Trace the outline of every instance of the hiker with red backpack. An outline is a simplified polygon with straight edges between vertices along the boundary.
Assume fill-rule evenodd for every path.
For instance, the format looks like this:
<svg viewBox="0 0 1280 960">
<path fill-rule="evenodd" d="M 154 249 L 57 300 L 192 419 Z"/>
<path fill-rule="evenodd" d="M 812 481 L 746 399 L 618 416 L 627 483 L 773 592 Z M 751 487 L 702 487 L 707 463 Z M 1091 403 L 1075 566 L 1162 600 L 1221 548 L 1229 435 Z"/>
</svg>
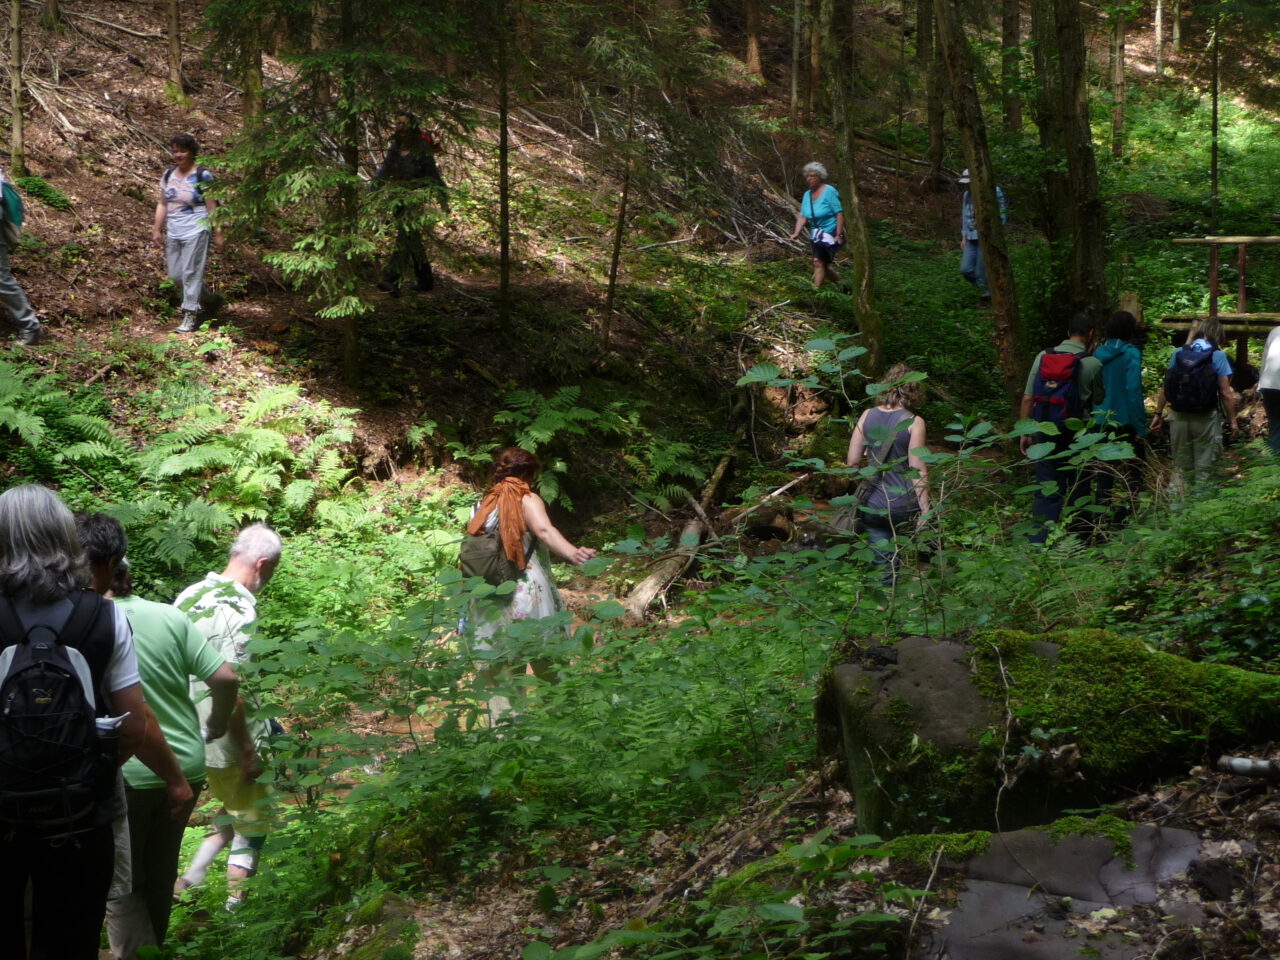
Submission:
<svg viewBox="0 0 1280 960">
<path fill-rule="evenodd" d="M 1173 410 L 1169 418 L 1171 451 L 1174 468 L 1184 481 L 1192 475 L 1198 484 L 1208 479 L 1211 466 L 1221 453 L 1224 422 L 1220 410 L 1220 402 L 1226 413 L 1225 427 L 1234 431 L 1236 423 L 1236 399 L 1230 384 L 1232 366 L 1219 345 L 1225 341 L 1225 330 L 1217 318 L 1205 318 L 1192 328 L 1186 345 L 1178 349 L 1171 357 L 1164 384 L 1158 395 L 1150 429 L 1157 430 L 1164 426 L 1166 405 Z"/>
<path fill-rule="evenodd" d="M 1041 352 L 1032 364 L 1022 398 L 1020 416 L 1051 426 L 1046 431 L 1021 436 L 1020 451 L 1025 455 L 1033 443 L 1052 442 L 1053 450 L 1035 461 L 1036 490 L 1032 513 L 1035 527 L 1028 539 L 1033 544 L 1043 543 L 1047 539 L 1050 524 L 1060 520 L 1064 505 L 1070 508 L 1084 500 L 1089 493 L 1087 476 L 1078 465 L 1071 464 L 1068 451 L 1089 412 L 1103 402 L 1105 394 L 1101 362 L 1087 354 L 1094 330 L 1094 321 L 1086 314 L 1077 312 L 1068 323 L 1067 338 L 1055 347 Z"/>
</svg>

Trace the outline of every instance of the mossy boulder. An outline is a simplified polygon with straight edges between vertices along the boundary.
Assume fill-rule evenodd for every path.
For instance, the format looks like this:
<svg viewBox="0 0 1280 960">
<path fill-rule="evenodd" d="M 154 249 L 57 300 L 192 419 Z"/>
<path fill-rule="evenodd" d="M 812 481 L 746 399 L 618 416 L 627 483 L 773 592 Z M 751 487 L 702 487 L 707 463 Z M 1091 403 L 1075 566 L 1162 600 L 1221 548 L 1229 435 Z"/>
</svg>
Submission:
<svg viewBox="0 0 1280 960">
<path fill-rule="evenodd" d="M 816 707 L 821 745 L 844 759 L 858 807 L 859 831 L 892 834 L 947 829 L 991 829 L 998 824 L 1006 829 L 1051 821 L 1064 809 L 1096 806 L 1116 799 L 1123 790 L 1182 771 L 1228 745 L 1269 738 L 1280 720 L 1280 678 L 1220 665 L 1200 664 L 1150 649 L 1138 641 L 1100 630 L 1071 630 L 1039 635 L 1004 630 L 976 634 L 964 640 L 907 637 L 888 647 L 845 647 L 825 672 Z"/>
</svg>

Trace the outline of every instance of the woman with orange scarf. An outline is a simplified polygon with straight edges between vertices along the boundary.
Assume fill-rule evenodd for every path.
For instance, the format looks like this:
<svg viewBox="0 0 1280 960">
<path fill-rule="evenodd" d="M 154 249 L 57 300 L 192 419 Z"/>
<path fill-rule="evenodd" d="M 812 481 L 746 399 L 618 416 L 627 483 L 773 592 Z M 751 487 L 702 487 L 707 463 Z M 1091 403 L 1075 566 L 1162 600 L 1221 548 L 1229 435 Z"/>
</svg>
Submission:
<svg viewBox="0 0 1280 960">
<path fill-rule="evenodd" d="M 503 450 L 495 461 L 491 484 L 467 525 L 467 534 L 475 536 L 497 528 L 505 555 L 522 571 L 513 593 L 480 601 L 469 618 L 473 650 L 492 650 L 491 637 L 515 621 L 541 619 L 562 612 L 565 608 L 550 576 L 548 550 L 578 566 L 596 555 L 595 549 L 575 546 L 550 522 L 544 500 L 528 486 L 542 468 L 536 458 L 526 450 L 512 446 Z M 551 683 L 556 679 L 549 659 L 537 657 L 530 660 L 535 676 Z M 494 720 L 511 709 L 508 698 L 494 694 L 489 700 L 489 712 Z M 483 671 L 490 685 L 508 669 L 505 665 Z"/>
</svg>

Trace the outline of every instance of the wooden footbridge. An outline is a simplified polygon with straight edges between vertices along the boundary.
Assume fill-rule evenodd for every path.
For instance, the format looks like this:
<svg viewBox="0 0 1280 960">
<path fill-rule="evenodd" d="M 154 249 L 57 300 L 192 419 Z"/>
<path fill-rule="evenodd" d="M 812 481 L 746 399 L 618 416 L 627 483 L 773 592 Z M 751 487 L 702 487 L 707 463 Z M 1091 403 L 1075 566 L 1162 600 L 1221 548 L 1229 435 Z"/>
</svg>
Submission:
<svg viewBox="0 0 1280 960">
<path fill-rule="evenodd" d="M 1235 340 L 1235 357 L 1232 366 L 1238 371 L 1244 370 L 1247 362 L 1248 341 L 1252 338 L 1265 338 L 1280 321 L 1280 313 L 1272 312 L 1247 313 L 1247 284 L 1248 250 L 1250 246 L 1280 246 L 1280 236 L 1205 236 L 1193 238 L 1178 238 L 1173 240 L 1174 245 L 1207 246 L 1209 250 L 1209 281 L 1210 291 L 1208 313 L 1204 315 L 1178 315 L 1165 317 L 1159 322 L 1162 328 L 1172 331 L 1189 330 L 1197 321 L 1210 317 L 1218 319 L 1223 325 L 1228 338 Z M 1236 311 L 1227 313 L 1219 312 L 1221 248 L 1225 246 L 1235 246 L 1237 263 Z"/>
</svg>

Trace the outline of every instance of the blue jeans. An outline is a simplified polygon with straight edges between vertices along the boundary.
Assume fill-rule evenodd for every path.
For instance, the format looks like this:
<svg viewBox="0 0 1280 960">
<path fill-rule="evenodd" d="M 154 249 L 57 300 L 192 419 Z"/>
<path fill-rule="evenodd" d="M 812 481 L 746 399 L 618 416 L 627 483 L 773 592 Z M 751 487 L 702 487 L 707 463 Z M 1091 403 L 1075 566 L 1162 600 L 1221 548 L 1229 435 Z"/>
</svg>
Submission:
<svg viewBox="0 0 1280 960">
<path fill-rule="evenodd" d="M 860 520 L 868 538 L 868 544 L 873 554 L 872 562 L 874 566 L 884 568 L 883 582 L 887 585 L 893 585 L 901 562 L 902 549 L 897 542 L 897 530 L 903 531 L 904 535 L 909 534 L 912 526 L 919 515 L 916 513 L 898 514 L 862 509 L 860 513 Z"/>
<path fill-rule="evenodd" d="M 961 274 L 984 296 L 988 296 L 988 287 L 986 269 L 980 241 L 973 239 L 966 239 L 962 254 L 960 270 Z"/>
<path fill-rule="evenodd" d="M 1035 529 L 1028 538 L 1029 543 L 1037 544 L 1045 542 L 1048 536 L 1050 523 L 1056 523 L 1060 520 L 1064 507 L 1072 508 L 1089 495 L 1089 476 L 1079 468 L 1056 456 L 1067 449 L 1074 437 L 1069 435 L 1064 437 L 1052 438 L 1036 435 L 1035 442 L 1053 438 L 1057 441 L 1053 454 L 1035 463 L 1035 482 L 1040 485 L 1035 492 L 1032 513 Z M 1071 526 L 1077 529 L 1082 526 L 1079 518 L 1073 518 Z"/>
</svg>

